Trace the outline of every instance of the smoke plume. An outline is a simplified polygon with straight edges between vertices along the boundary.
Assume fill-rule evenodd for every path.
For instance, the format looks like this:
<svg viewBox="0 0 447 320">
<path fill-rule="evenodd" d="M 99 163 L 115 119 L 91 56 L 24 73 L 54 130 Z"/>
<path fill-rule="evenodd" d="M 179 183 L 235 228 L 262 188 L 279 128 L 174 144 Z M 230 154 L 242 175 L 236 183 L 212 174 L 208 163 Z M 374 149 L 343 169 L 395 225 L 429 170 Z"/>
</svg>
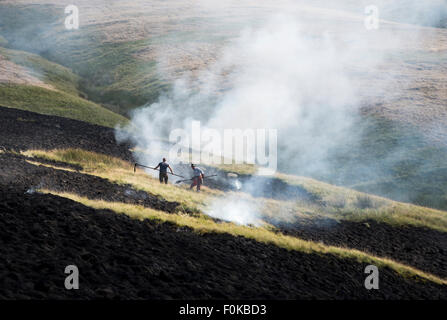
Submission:
<svg viewBox="0 0 447 320">
<path fill-rule="evenodd" d="M 176 81 L 171 92 L 161 97 L 158 102 L 138 109 L 133 113 L 131 134 L 126 136 L 118 135 L 119 140 L 130 139 L 142 150 L 147 150 L 151 157 L 159 158 L 168 150 L 159 144 L 154 145 L 153 137 L 167 139 L 171 130 L 179 127 L 190 131 L 192 121 L 199 120 L 204 127 L 220 130 L 231 129 L 255 129 L 262 128 L 278 130 L 278 162 L 280 170 L 318 177 L 328 173 L 336 180 L 346 173 L 334 171 L 333 160 L 335 154 L 359 143 L 363 130 L 359 125 L 360 109 L 365 103 L 372 104 L 376 101 L 390 101 L 400 96 L 401 92 L 393 86 L 393 92 L 389 92 L 389 85 L 397 80 L 395 74 L 383 70 L 389 62 L 389 57 L 403 42 L 413 44 L 418 40 L 413 33 L 405 32 L 393 24 L 382 24 L 378 30 L 367 30 L 364 26 L 364 16 L 322 11 L 318 9 L 283 5 L 281 9 L 259 25 L 245 28 L 235 40 L 229 42 L 219 54 L 218 60 L 196 77 L 185 77 Z M 258 220 L 257 208 L 249 208 L 245 203 L 233 199 L 219 200 L 208 213 L 212 216 L 245 224 Z M 372 176 L 378 169 L 366 164 L 356 167 L 360 175 Z M 384 5 L 391 18 L 393 7 Z M 399 84 L 403 89 L 407 84 L 404 78 Z M 139 154 L 143 161 L 150 161 L 144 154 Z M 424 25 L 430 18 L 424 13 Z"/>
</svg>

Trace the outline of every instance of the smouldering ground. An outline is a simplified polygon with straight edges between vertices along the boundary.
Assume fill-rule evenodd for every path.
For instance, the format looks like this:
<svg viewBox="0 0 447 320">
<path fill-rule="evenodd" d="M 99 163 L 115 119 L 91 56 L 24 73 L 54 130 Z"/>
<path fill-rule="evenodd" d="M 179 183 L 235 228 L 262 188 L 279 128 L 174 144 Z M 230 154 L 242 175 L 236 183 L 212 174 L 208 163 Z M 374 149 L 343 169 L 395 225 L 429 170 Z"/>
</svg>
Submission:
<svg viewBox="0 0 447 320">
<path fill-rule="evenodd" d="M 63 196 L 95 208 L 106 208 L 140 218 L 149 217 L 170 221 L 199 230 L 212 230 L 218 232 L 228 232 L 234 235 L 244 235 L 259 241 L 274 242 L 283 230 L 287 234 L 314 240 L 323 240 L 326 244 L 335 243 L 358 249 L 367 248 L 366 253 L 375 252 L 393 257 L 398 255 L 398 261 L 411 261 L 418 265 L 426 246 L 437 251 L 439 246 L 435 243 L 446 241 L 447 214 L 441 211 L 404 204 L 321 183 L 310 179 L 288 176 L 279 176 L 292 185 L 298 185 L 313 194 L 318 194 L 320 200 L 313 202 L 292 197 L 282 200 L 255 197 L 243 192 L 225 192 L 204 187 L 201 193 L 188 190 L 187 186 L 161 185 L 158 180 L 149 176 L 143 171 L 133 172 L 132 164 L 111 157 L 79 150 L 64 150 L 46 151 L 32 150 L 22 153 L 35 160 L 26 160 L 31 164 L 38 165 L 59 170 L 71 170 L 45 162 L 65 163 L 83 168 L 81 172 L 108 180 L 112 184 L 127 186 L 138 192 L 143 191 L 165 200 L 178 203 L 177 214 L 172 215 L 137 205 L 103 201 L 101 199 L 87 198 L 68 192 L 59 191 L 68 188 L 44 189 L 43 192 Z M 243 201 L 247 207 L 256 208 L 259 220 L 258 227 L 245 227 L 232 223 L 218 223 L 207 215 L 213 205 L 222 199 Z M 415 260 L 407 258 L 413 253 L 403 255 L 391 248 L 381 250 L 382 245 L 375 241 L 389 235 L 387 243 L 394 243 L 394 248 L 401 246 L 405 249 L 412 247 Z M 360 236 L 368 240 L 363 243 L 362 239 L 343 240 L 337 239 L 342 228 L 345 235 L 364 225 L 368 227 L 362 231 L 363 235 L 353 233 L 347 238 Z M 418 242 L 417 246 L 408 239 L 409 234 L 415 235 Z M 444 275 L 444 267 L 428 270 L 436 270 L 435 274 Z M 279 244 L 290 249 L 297 249 L 296 245 Z M 437 260 L 444 256 L 440 245 Z M 434 263 L 432 252 L 427 252 L 427 257 Z M 424 244 L 431 236 L 436 237 Z"/>
<path fill-rule="evenodd" d="M 131 185 L 136 189 L 152 193 L 170 201 L 178 201 L 188 208 L 198 211 L 207 212 L 210 204 L 218 198 L 225 196 L 231 198 L 232 195 L 237 193 L 237 198 L 247 202 L 256 207 L 260 208 L 260 219 L 269 220 L 273 218 L 285 222 L 299 219 L 316 219 L 327 218 L 351 220 L 356 221 L 373 220 L 398 225 L 409 225 L 429 228 L 447 233 L 447 213 L 443 211 L 406 204 L 340 187 L 334 186 L 308 178 L 279 174 L 277 176 L 291 186 L 297 186 L 316 196 L 317 202 L 302 201 L 298 198 L 283 199 L 257 198 L 247 193 L 234 191 L 226 192 L 205 187 L 202 193 L 191 192 L 186 184 L 180 185 L 170 184 L 166 186 L 159 183 L 157 179 L 147 175 L 145 171 L 138 169 L 134 173 L 132 163 L 81 150 L 70 149 L 52 151 L 30 150 L 22 153 L 27 156 L 46 159 L 81 166 L 85 173 L 97 176 L 119 184 Z M 42 165 L 51 167 L 53 165 L 43 163 Z"/>
<path fill-rule="evenodd" d="M 3 259 L 0 263 L 0 272 L 6 275 L 0 296 L 12 298 L 93 298 L 97 297 L 156 298 L 223 298 L 228 297 L 301 298 L 444 298 L 447 274 L 445 248 L 447 233 L 438 228 L 445 225 L 445 212 L 408 205 L 335 187 L 309 179 L 282 175 L 273 178 L 290 187 L 304 189 L 315 196 L 304 200 L 299 195 L 291 200 L 257 196 L 243 192 L 238 193 L 240 199 L 265 206 L 261 216 L 269 223 L 255 227 L 212 219 L 206 214 L 210 204 L 217 198 L 234 194 L 207 185 L 199 195 L 183 186 L 163 185 L 140 170 L 134 173 L 129 145 L 116 145 L 112 129 L 96 126 L 73 120 L 48 116 L 12 109 L 1 108 L 2 115 L 7 120 L 1 128 L 0 177 L 1 221 L 6 231 L 0 238 Z M 61 287 L 57 269 L 74 262 L 85 271 L 83 291 L 71 295 Z M 371 263 L 380 266 L 381 276 L 388 285 L 373 293 L 365 291 L 363 284 L 364 266 Z M 242 283 L 247 290 L 242 291 L 237 286 Z M 415 213 L 414 217 L 405 216 L 406 212 Z M 32 133 L 40 127 L 38 136 Z M 286 217 L 298 219 L 291 222 Z M 15 261 L 7 265 L 3 261 Z M 329 264 L 332 272 L 326 272 Z"/>
</svg>

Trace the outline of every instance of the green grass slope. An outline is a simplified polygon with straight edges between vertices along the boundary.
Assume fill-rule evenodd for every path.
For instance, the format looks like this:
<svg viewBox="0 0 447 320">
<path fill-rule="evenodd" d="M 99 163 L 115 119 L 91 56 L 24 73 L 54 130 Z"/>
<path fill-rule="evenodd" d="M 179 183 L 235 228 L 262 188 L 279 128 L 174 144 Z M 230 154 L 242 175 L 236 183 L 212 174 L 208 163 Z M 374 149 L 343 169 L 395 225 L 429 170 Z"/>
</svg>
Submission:
<svg viewBox="0 0 447 320">
<path fill-rule="evenodd" d="M 346 144 L 345 148 L 338 150 L 333 160 L 333 165 L 326 174 L 326 178 L 329 182 L 341 184 L 360 191 L 381 195 L 395 200 L 414 203 L 423 206 L 447 210 L 447 167 L 445 161 L 447 157 L 447 147 L 441 144 L 436 144 L 426 138 L 413 125 L 400 123 L 383 118 L 370 116 L 363 119 L 358 125 L 361 138 L 357 141 Z M 338 179 L 342 176 L 343 180 L 337 182 L 334 172 L 338 175 Z"/>
<path fill-rule="evenodd" d="M 20 66 L 25 67 L 29 74 L 41 79 L 45 83 L 50 85 L 59 91 L 74 95 L 81 95 L 79 88 L 80 77 L 76 75 L 69 69 L 56 63 L 47 60 L 36 54 L 29 53 L 24 51 L 8 49 L 0 46 L 0 55 L 1 55 L 8 60 Z"/>
<path fill-rule="evenodd" d="M 64 22 L 63 7 L 52 5 L 34 5 L 18 4 L 10 4 L 0 5 L 0 35 L 6 40 L 8 48 L 16 49 L 34 53 L 46 59 L 71 69 L 79 79 L 79 89 L 87 94 L 89 100 L 103 105 L 115 112 L 125 115 L 132 109 L 148 102 L 155 101 L 160 93 L 167 88 L 168 84 L 161 81 L 154 61 L 144 61 L 136 57 L 138 53 L 148 48 L 149 40 L 137 40 L 132 38 L 118 42 L 107 41 L 107 24 L 98 23 L 87 25 L 76 31 L 69 31 L 64 28 Z"/>
<path fill-rule="evenodd" d="M 84 98 L 85 94 L 81 93 L 80 86 L 81 78 L 69 69 L 56 63 L 46 60 L 38 55 L 22 51 L 9 49 L 0 47 L 0 55 L 19 66 L 24 68 L 28 74 L 40 80 L 44 83 L 51 86 L 54 90 L 38 86 L 25 84 L 20 84 L 14 83 L 14 79 L 10 82 L 0 84 L 0 105 L 49 115 L 53 115 L 65 117 L 88 122 L 104 126 L 113 127 L 118 124 L 123 124 L 128 121 L 126 118 Z"/>
<path fill-rule="evenodd" d="M 11 84 L 2 84 L 0 87 L 0 105 L 39 113 L 49 115 L 54 115 L 79 120 L 95 124 L 109 127 L 113 127 L 118 124 L 123 124 L 127 122 L 127 119 L 109 110 L 87 100 L 62 92 L 50 90 L 35 86 Z"/>
</svg>

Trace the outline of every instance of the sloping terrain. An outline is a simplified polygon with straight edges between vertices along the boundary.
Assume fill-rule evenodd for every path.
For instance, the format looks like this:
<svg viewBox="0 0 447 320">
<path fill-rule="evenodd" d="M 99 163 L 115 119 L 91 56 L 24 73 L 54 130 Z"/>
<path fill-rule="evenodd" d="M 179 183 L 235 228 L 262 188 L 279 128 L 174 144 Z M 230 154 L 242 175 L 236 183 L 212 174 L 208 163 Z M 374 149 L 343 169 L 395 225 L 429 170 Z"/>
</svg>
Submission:
<svg viewBox="0 0 447 320">
<path fill-rule="evenodd" d="M 367 220 L 353 221 L 310 214 L 309 218 L 286 223 L 275 209 L 270 214 L 273 232 L 263 227 L 245 227 L 211 219 L 203 214 L 207 199 L 218 196 L 222 191 L 205 187 L 203 193 L 197 194 L 179 186 L 159 186 L 158 181 L 139 171 L 134 177 L 129 146 L 115 144 L 113 130 L 77 121 L 0 107 L 0 115 L 6 124 L 0 128 L 0 161 L 1 227 L 0 298 L 17 298 L 56 299 L 115 298 L 128 299 L 199 298 L 336 299 L 447 299 L 446 254 L 447 233 L 425 228 L 368 220 L 367 210 L 363 211 Z M 103 154 L 97 161 L 79 158 L 70 152 L 58 160 L 35 156 L 31 150 L 64 150 L 68 148 L 81 148 Z M 81 274 L 80 291 L 66 291 L 63 286 L 65 265 L 76 264 Z M 377 264 L 380 270 L 380 290 L 367 291 L 364 287 L 364 268 L 369 264 Z M 257 194 L 253 201 L 278 201 L 287 208 L 286 200 L 269 198 L 273 193 Z M 322 202 L 321 198 L 306 198 L 310 209 Z M 112 179 L 113 170 L 124 175 L 120 181 Z M 303 194 L 296 193 L 294 197 L 297 202 Z M 252 197 L 241 191 L 240 197 Z"/>
<path fill-rule="evenodd" d="M 86 150 L 95 151 L 125 159 L 131 159 L 130 145 L 125 145 L 121 147 L 117 145 L 114 138 L 113 129 L 99 126 L 79 121 L 72 121 L 66 118 L 51 116 L 47 116 L 11 108 L 0 107 L 2 123 L 2 140 L 0 144 L 3 150 L 23 150 L 35 148 L 36 149 L 52 149 L 58 147 L 66 148 L 75 147 L 79 147 Z M 65 132 L 70 132 L 70 134 L 62 134 Z"/>
<path fill-rule="evenodd" d="M 435 299 L 447 299 L 447 286 L 400 277 L 392 269 L 381 269 L 382 288 L 371 292 L 363 288 L 363 264 L 329 255 L 323 256 L 290 251 L 244 238 L 221 234 L 199 235 L 191 230 L 166 223 L 162 224 L 147 220 L 140 222 L 112 212 L 95 210 L 66 199 L 47 195 L 26 195 L 9 190 L 1 190 L 1 228 L 7 232 L 2 233 L 0 250 L 2 255 L 0 298 L 69 299 L 111 298 L 132 299 L 308 299 L 312 298 L 341 299 L 351 298 L 370 299 L 397 299 L 402 298 Z M 65 265 L 77 264 L 80 271 L 80 290 L 67 291 L 63 286 Z"/>
<path fill-rule="evenodd" d="M 172 86 L 173 81 L 183 77 L 195 77 L 218 61 L 222 48 L 248 26 L 256 26 L 274 13 L 289 8 L 303 24 L 313 24 L 306 32 L 316 34 L 330 30 L 336 35 L 363 23 L 366 1 L 293 1 L 257 1 L 256 6 L 242 1 L 212 2 L 178 1 L 160 2 L 134 1 L 127 3 L 120 1 L 78 1 L 81 18 L 80 30 L 74 31 L 64 30 L 64 8 L 70 1 L 45 0 L 38 3 L 28 0 L 7 0 L 0 3 L 0 67 L 3 72 L 0 81 L 0 105 L 77 119 L 111 127 L 124 122 L 130 111 L 139 106 L 153 103 Z M 445 12 L 436 0 L 421 2 L 408 0 L 378 1 L 383 20 L 376 36 L 368 35 L 381 46 L 387 46 L 384 61 L 373 70 L 363 67 L 362 60 L 352 62 L 352 72 L 360 86 L 367 93 L 361 96 L 362 114 L 356 127 L 361 140 L 348 143 L 331 157 L 333 161 L 325 172 L 312 173 L 316 179 L 397 200 L 447 210 L 447 172 L 443 160 L 447 155 L 446 75 L 447 69 L 447 31 L 445 27 Z M 280 159 L 281 170 L 292 174 L 309 175 L 295 166 L 291 168 L 286 167 L 287 159 Z M 388 45 L 380 41 L 382 31 L 394 33 L 399 40 Z"/>
<path fill-rule="evenodd" d="M 447 237 L 446 233 L 426 228 L 403 226 L 396 227 L 385 223 L 379 223 L 373 220 L 366 220 L 362 222 L 343 221 L 336 223 L 329 221 L 317 221 L 313 224 L 304 224 L 296 223 L 292 224 L 282 223 L 278 223 L 278 227 L 284 234 L 293 235 L 303 239 L 315 241 L 320 241 L 327 244 L 358 249 L 379 256 L 387 256 L 399 261 L 415 266 L 422 270 L 425 270 L 443 277 L 447 277 L 447 257 L 445 253 L 447 242 Z"/>
<path fill-rule="evenodd" d="M 329 299 L 447 299 L 447 131 L 447 12 L 437 0 L 422 2 L 407 0 L 379 1 L 382 19 L 379 30 L 368 33 L 368 40 L 377 45 L 372 52 L 383 56 L 378 65 L 364 64 L 366 57 L 353 57 L 346 70 L 359 86 L 359 113 L 350 136 L 331 156 L 331 162 L 312 174 L 289 159 L 290 154 L 279 155 L 280 172 L 273 177 L 256 176 L 254 166 L 205 166 L 206 172 L 218 175 L 207 181 L 201 193 L 189 191 L 187 184 L 160 185 L 152 172 L 133 169 L 135 146 L 129 143 L 116 143 L 114 126 L 127 123 L 133 109 L 159 101 L 179 78 L 195 79 L 219 60 L 223 48 L 249 26 L 255 27 L 276 12 L 295 14 L 310 38 L 329 32 L 336 37 L 363 24 L 365 1 L 261 1 L 254 4 L 242 1 L 116 1 L 82 0 L 76 2 L 80 9 L 80 30 L 64 30 L 64 8 L 71 0 L 6 0 L 0 2 L 0 286 L 0 299 L 35 298 L 204 299 L 208 298 Z M 240 202 L 255 211 L 256 219 L 241 225 L 213 213 L 213 209 L 229 210 L 226 205 Z M 71 264 L 79 266 L 81 277 L 80 291 L 64 290 L 64 267 Z M 364 268 L 371 263 L 380 269 L 380 291 L 364 289 Z M 218 97 L 230 87 L 224 70 L 222 85 L 214 94 Z M 177 165 L 174 171 L 189 176 L 188 165 Z M 383 41 L 383 35 L 391 35 L 400 41 Z M 226 174 L 236 172 L 238 186 Z M 213 113 L 210 106 L 203 113 Z"/>
<path fill-rule="evenodd" d="M 5 49 L 0 47 L 0 67 L 1 71 L 0 82 L 0 105 L 52 115 L 56 115 L 106 126 L 113 127 L 118 124 L 125 124 L 127 119 L 99 105 L 87 100 L 85 94 L 79 91 L 80 78 L 63 66 L 51 62 L 37 55 L 21 51 Z"/>
</svg>

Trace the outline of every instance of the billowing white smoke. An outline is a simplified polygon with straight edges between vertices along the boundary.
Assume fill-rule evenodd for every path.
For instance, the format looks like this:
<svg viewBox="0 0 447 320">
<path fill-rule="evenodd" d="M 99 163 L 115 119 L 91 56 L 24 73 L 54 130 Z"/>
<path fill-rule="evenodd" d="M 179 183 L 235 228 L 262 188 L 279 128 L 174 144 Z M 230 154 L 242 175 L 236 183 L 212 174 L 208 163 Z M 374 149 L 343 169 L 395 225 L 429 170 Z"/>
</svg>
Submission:
<svg viewBox="0 0 447 320">
<path fill-rule="evenodd" d="M 323 169 L 331 150 L 340 146 L 350 134 L 351 125 L 359 104 L 360 86 L 353 74 L 360 71 L 369 72 L 381 61 L 382 54 L 379 48 L 397 40 L 384 34 L 371 40 L 364 28 L 362 19 L 350 21 L 349 28 L 330 32 L 337 27 L 334 21 L 325 21 L 300 23 L 296 15 L 280 15 L 271 19 L 260 28 L 246 30 L 223 51 L 219 60 L 195 80 L 182 79 L 176 82 L 170 95 L 161 97 L 159 102 L 136 110 L 132 118 L 132 134 L 118 135 L 118 139 L 131 139 L 138 147 L 159 158 L 170 150 L 164 146 L 163 153 L 157 154 L 158 145 L 153 141 L 154 137 L 168 139 L 170 131 L 175 128 L 190 128 L 192 120 L 200 120 L 203 126 L 219 130 L 230 129 L 262 128 L 278 130 L 278 146 L 286 162 L 278 164 L 287 168 L 291 166 L 305 168 L 309 174 Z M 244 224 L 257 223 L 259 211 L 236 198 L 218 200 L 207 213 L 211 216 Z M 139 154 L 147 162 L 154 161 L 147 156 Z M 221 94 L 222 87 L 227 89 Z"/>
<path fill-rule="evenodd" d="M 136 110 L 132 118 L 132 124 L 137 131 L 130 137 L 142 150 L 151 150 L 152 155 L 159 146 L 154 144 L 154 137 L 168 139 L 170 131 L 176 128 L 190 129 L 192 120 L 201 120 L 202 126 L 220 130 L 235 128 L 240 129 L 278 129 L 280 149 L 286 154 L 300 151 L 300 167 L 305 163 L 310 167 L 314 159 L 324 159 L 329 148 L 335 147 L 342 140 L 350 126 L 352 107 L 357 104 L 356 87 L 345 68 L 348 63 L 360 57 L 369 67 L 374 61 L 366 46 L 367 40 L 359 36 L 355 39 L 348 35 L 337 48 L 330 34 L 298 25 L 297 18 L 282 15 L 272 19 L 263 27 L 256 30 L 248 29 L 224 50 L 219 61 L 207 70 L 196 80 L 181 79 L 174 84 L 174 88 L 168 96 L 161 97 L 159 102 Z M 230 87 L 222 94 L 218 94 L 225 85 Z M 120 135 L 119 139 L 128 138 Z"/>
<path fill-rule="evenodd" d="M 369 1 L 370 3 L 374 3 L 377 7 L 381 8 L 382 14 L 384 19 L 390 19 L 394 21 L 437 27 L 447 27 L 447 0 L 390 0 L 377 0 L 373 2 Z"/>
<path fill-rule="evenodd" d="M 234 195 L 228 197 L 219 199 L 215 201 L 207 212 L 209 216 L 220 219 L 226 221 L 230 221 L 242 225 L 252 225 L 257 226 L 261 225 L 261 217 L 258 213 L 259 209 L 257 205 L 252 202 L 247 201 L 240 198 Z"/>
<path fill-rule="evenodd" d="M 217 104 L 214 112 L 207 125 L 216 129 L 234 128 L 272 128 L 278 130 L 278 143 L 282 155 L 286 155 L 297 166 L 306 166 L 310 170 L 315 159 L 319 159 L 318 167 L 330 148 L 337 146 L 350 127 L 351 119 L 349 111 L 356 103 L 355 86 L 344 69 L 347 61 L 358 52 L 356 47 L 345 46 L 342 50 L 337 50 L 329 33 L 319 33 L 300 25 L 295 17 L 281 15 L 272 19 L 263 27 L 257 30 L 246 30 L 241 36 L 223 55 L 223 62 L 220 66 L 222 70 L 233 67 L 235 71 L 230 77 L 232 89 L 226 92 Z M 299 158 L 294 157 L 296 151 L 300 151 Z"/>
</svg>

